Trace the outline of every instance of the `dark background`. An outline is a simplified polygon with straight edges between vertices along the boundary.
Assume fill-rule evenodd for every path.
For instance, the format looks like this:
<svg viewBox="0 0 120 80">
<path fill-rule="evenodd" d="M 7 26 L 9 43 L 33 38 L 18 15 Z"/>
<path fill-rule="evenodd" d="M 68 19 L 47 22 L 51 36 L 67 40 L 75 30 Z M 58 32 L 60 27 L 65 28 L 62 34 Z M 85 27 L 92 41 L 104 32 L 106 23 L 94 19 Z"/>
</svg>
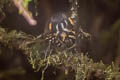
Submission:
<svg viewBox="0 0 120 80">
<path fill-rule="evenodd" d="M 116 65 L 120 65 L 120 0 L 79 0 L 79 6 L 78 11 L 79 23 L 83 28 L 84 30 L 92 35 L 92 40 L 90 43 L 89 48 L 91 49 L 88 53 L 89 56 L 93 58 L 94 61 L 98 61 L 102 60 L 105 64 L 111 64 L 113 60 L 116 64 Z M 5 17 L 0 24 L 1 25 L 9 30 L 13 30 L 14 29 L 20 31 L 27 32 L 25 33 L 31 34 L 36 36 L 44 32 L 45 27 L 48 20 L 53 14 L 60 12 L 65 12 L 65 13 L 69 12 L 71 7 L 71 3 L 68 2 L 68 0 L 38 0 L 37 4 L 37 8 L 35 8 L 35 3 L 33 2 L 30 3 L 29 8 L 33 13 L 35 19 L 37 20 L 38 24 L 35 26 L 31 26 L 25 21 L 24 17 L 18 14 L 18 10 L 17 9 L 14 5 L 12 6 L 5 5 L 5 6 L 3 9 L 6 15 Z M 26 58 L 24 55 L 20 54 L 18 54 L 22 52 L 15 50 L 17 51 L 12 52 L 10 49 L 11 56 L 10 57 L 7 53 L 3 54 L 0 54 L 0 63 L 2 63 L 2 66 L 0 66 L 1 70 L 4 69 L 4 71 L 7 67 L 8 69 L 14 66 L 24 66 L 25 69 L 27 69 L 28 73 L 33 71 L 30 64 L 28 63 Z M 39 75 L 36 73 L 31 74 L 36 78 L 35 76 Z M 38 16 L 35 16 L 35 12 L 37 11 L 38 12 Z M 1 49 L 2 48 L 5 46 L 1 45 Z M 5 50 L 9 50 L 7 47 Z M 17 55 L 13 53 L 18 53 Z M 18 62 L 15 61 L 18 60 Z"/>
</svg>

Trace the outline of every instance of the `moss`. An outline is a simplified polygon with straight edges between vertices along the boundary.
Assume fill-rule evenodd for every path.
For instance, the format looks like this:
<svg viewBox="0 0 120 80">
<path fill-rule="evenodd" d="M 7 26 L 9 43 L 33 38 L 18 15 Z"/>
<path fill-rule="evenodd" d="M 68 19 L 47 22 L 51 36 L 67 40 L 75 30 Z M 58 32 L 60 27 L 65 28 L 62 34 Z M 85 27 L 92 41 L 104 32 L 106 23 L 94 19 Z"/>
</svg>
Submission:
<svg viewBox="0 0 120 80">
<path fill-rule="evenodd" d="M 51 45 L 47 45 L 47 44 L 44 39 L 43 41 L 42 35 L 41 37 L 35 37 L 31 35 L 28 35 L 22 32 L 18 32 L 14 30 L 10 32 L 7 32 L 5 29 L 1 28 L 0 29 L 0 42 L 6 45 L 6 46 L 10 46 L 24 51 L 24 52 L 28 57 L 28 59 L 34 70 L 39 71 L 42 67 L 43 71 L 42 72 L 44 77 L 44 73 L 48 66 L 52 66 L 51 65 L 57 68 L 64 66 L 65 73 L 66 75 L 70 72 L 68 68 L 71 68 L 75 73 L 76 74 L 72 75 L 76 77 L 76 80 L 87 80 L 85 79 L 92 80 L 93 78 L 109 80 L 113 80 L 114 79 L 119 80 L 120 76 L 119 68 L 114 65 L 114 64 L 107 66 L 102 63 L 103 62 L 93 63 L 95 62 L 86 55 L 83 55 L 83 53 L 74 52 L 65 50 L 61 51 L 54 50 L 48 47 Z M 43 77 L 42 78 L 43 80 Z"/>
</svg>

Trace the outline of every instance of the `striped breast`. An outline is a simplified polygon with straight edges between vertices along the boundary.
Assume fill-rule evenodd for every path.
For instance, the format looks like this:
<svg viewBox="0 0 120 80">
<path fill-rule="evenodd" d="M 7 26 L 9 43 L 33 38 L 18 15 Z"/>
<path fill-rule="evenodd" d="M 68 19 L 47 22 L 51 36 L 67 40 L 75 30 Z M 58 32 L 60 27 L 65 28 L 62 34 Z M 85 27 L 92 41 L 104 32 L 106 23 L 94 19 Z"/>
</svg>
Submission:
<svg viewBox="0 0 120 80">
<path fill-rule="evenodd" d="M 65 14 L 61 13 L 59 13 L 57 14 L 52 17 L 51 18 L 49 22 L 48 29 L 49 27 L 49 32 L 52 34 L 49 34 L 47 38 L 51 43 L 56 45 L 59 46 L 64 46 L 62 45 L 67 46 L 68 46 L 72 45 L 75 41 L 76 37 L 75 36 L 75 32 L 73 28 L 74 28 L 74 24 L 73 20 L 69 17 L 68 18 Z"/>
</svg>

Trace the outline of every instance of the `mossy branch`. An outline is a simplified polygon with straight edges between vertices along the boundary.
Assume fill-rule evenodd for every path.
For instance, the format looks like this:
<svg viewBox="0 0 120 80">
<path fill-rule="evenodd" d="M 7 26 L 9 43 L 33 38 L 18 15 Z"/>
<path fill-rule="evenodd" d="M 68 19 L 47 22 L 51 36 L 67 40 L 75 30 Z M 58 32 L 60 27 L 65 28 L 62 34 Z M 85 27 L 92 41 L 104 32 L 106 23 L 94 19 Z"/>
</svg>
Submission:
<svg viewBox="0 0 120 80">
<path fill-rule="evenodd" d="M 75 73 L 76 74 L 72 75 L 76 77 L 76 80 L 92 80 L 94 78 L 98 79 L 111 80 L 119 80 L 120 78 L 120 72 L 118 67 L 114 66 L 114 64 L 107 66 L 102 63 L 103 62 L 96 63 L 86 55 L 84 55 L 81 53 L 73 52 L 64 50 L 60 52 L 61 51 L 54 51 L 54 50 L 50 48 L 50 44 L 47 43 L 41 35 L 36 37 L 27 34 L 22 32 L 18 32 L 15 30 L 9 32 L 6 30 L 2 28 L 0 28 L 0 42 L 6 46 L 11 47 L 9 48 L 14 48 L 18 49 L 23 50 L 26 55 L 28 56 L 28 61 L 29 59 L 30 64 L 32 64 L 33 69 L 36 69 L 37 71 L 41 68 L 46 67 L 43 70 L 43 74 L 48 66 L 52 65 L 52 66 L 60 68 L 62 66 L 64 66 L 65 71 L 65 75 L 67 75 L 69 74 L 69 70 L 70 66 Z M 43 77 L 42 78 L 43 80 Z"/>
</svg>

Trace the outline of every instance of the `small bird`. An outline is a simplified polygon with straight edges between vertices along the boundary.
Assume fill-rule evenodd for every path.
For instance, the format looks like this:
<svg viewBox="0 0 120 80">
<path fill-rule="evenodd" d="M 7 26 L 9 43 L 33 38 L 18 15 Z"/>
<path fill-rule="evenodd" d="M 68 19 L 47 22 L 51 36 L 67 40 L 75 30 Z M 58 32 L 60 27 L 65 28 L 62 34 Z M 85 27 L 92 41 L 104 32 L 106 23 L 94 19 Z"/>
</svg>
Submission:
<svg viewBox="0 0 120 80">
<path fill-rule="evenodd" d="M 56 14 L 52 16 L 48 22 L 47 28 L 49 33 L 48 34 L 46 37 L 46 41 L 47 39 L 51 44 L 56 46 L 59 47 L 68 47 L 72 46 L 75 42 L 76 37 L 75 36 L 76 34 L 74 28 L 74 22 L 71 18 L 67 16 L 63 13 L 56 13 Z"/>
<path fill-rule="evenodd" d="M 78 26 L 76 26 L 73 20 L 73 19 L 68 16 L 67 16 L 63 13 L 56 13 L 56 14 L 52 16 L 48 22 L 47 27 L 47 33 L 45 35 L 45 40 L 46 40 L 50 43 L 53 48 L 57 48 L 58 50 L 58 48 L 62 50 L 68 49 L 70 50 L 71 48 L 72 52 L 74 48 L 76 51 L 76 47 L 79 46 L 80 46 L 79 48 L 80 52 L 85 51 L 81 49 L 85 49 L 81 47 L 85 45 L 83 44 L 86 44 L 86 42 L 83 42 L 90 39 L 90 37 L 89 33 L 84 32 L 82 28 Z M 78 28 L 77 30 L 75 29 Z"/>
</svg>

